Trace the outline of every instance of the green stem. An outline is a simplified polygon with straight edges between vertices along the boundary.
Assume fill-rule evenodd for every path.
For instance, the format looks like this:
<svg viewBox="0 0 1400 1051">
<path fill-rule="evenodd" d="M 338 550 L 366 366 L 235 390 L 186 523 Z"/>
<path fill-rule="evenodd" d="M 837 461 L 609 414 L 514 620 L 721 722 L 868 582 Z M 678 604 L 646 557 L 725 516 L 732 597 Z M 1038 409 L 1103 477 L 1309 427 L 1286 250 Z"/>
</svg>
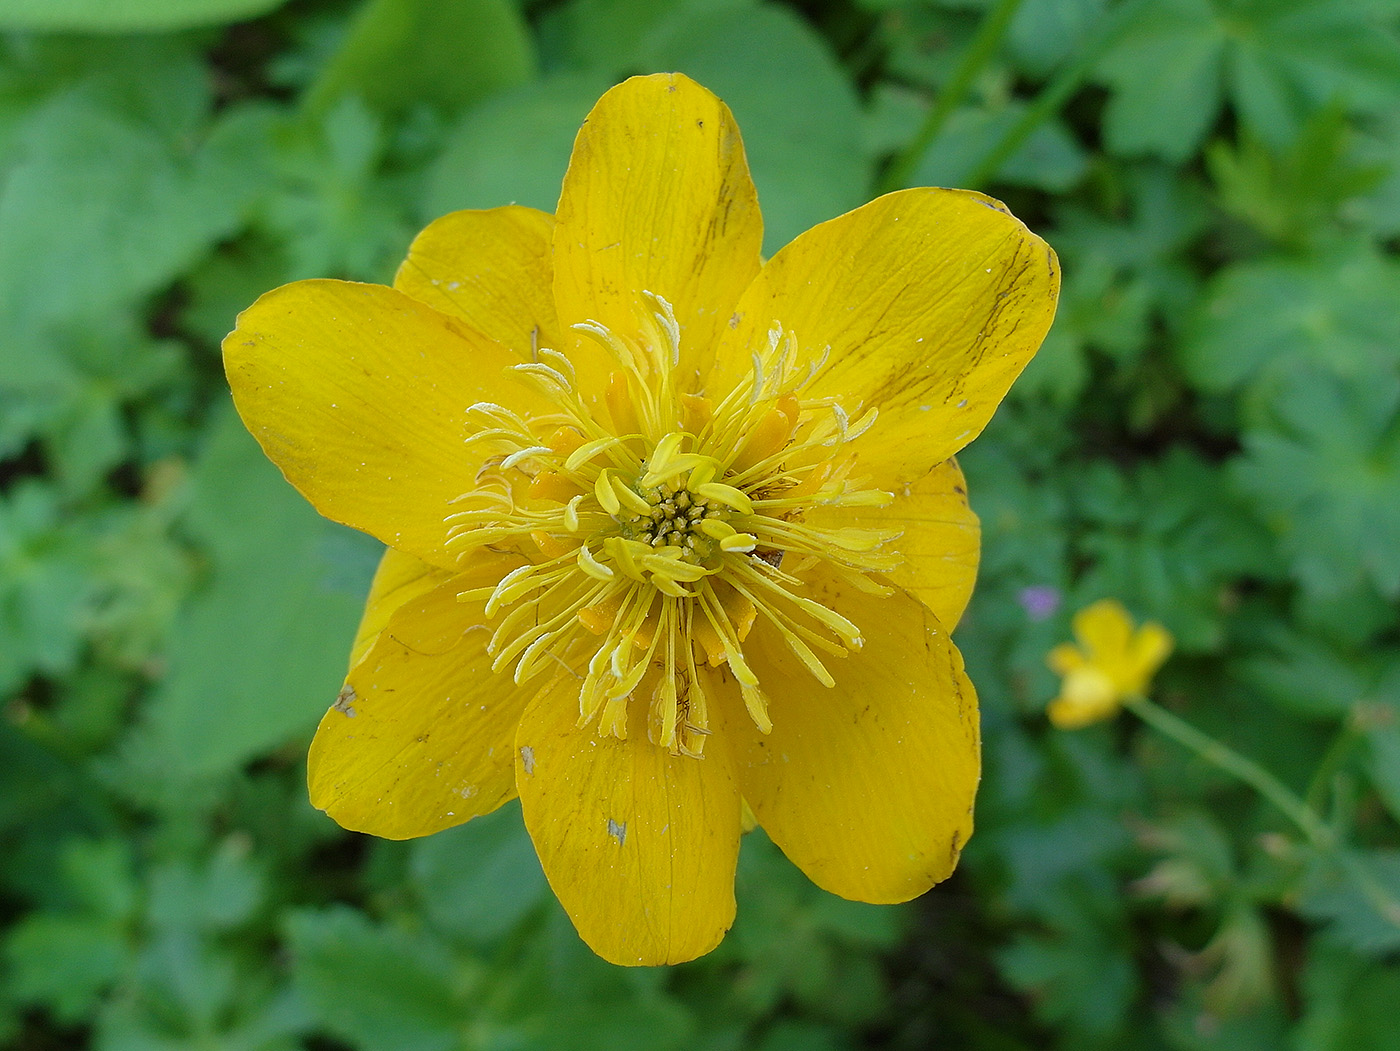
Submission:
<svg viewBox="0 0 1400 1051">
<path fill-rule="evenodd" d="M 1141 695 L 1126 698 L 1123 704 L 1145 722 L 1214 765 L 1238 778 L 1257 790 L 1300 829 L 1312 845 L 1321 850 L 1332 851 L 1336 848 L 1335 838 L 1316 813 L 1296 794 L 1261 766 Z"/>
<path fill-rule="evenodd" d="M 1247 783 L 1272 803 L 1296 825 L 1319 853 L 1330 855 L 1353 880 L 1379 914 L 1393 925 L 1400 926 L 1400 903 L 1380 882 L 1361 859 L 1343 850 L 1336 837 L 1318 815 L 1316 810 L 1261 766 L 1141 695 L 1126 698 L 1123 704 L 1145 722 L 1214 765 Z M 1335 744 L 1324 759 L 1323 766 L 1337 748 Z"/>
<path fill-rule="evenodd" d="M 1315 812 L 1321 812 L 1323 803 L 1323 796 L 1333 776 L 1361 737 L 1362 733 L 1353 720 L 1349 719 L 1332 741 L 1319 763 L 1309 783 L 1304 799 L 1307 806 Z"/>
<path fill-rule="evenodd" d="M 917 166 L 955 108 L 962 102 L 971 86 L 998 48 L 1022 0 L 999 0 L 984 19 L 949 80 L 932 104 L 917 135 L 891 163 L 879 183 L 878 191 L 881 195 L 907 186 Z"/>
<path fill-rule="evenodd" d="M 1072 63 L 1062 68 L 997 143 L 983 158 L 967 180 L 967 186 L 982 187 L 995 176 L 1002 166 L 1024 143 L 1038 126 L 1055 114 L 1098 62 L 1103 53 L 1114 43 L 1136 15 L 1151 0 L 1128 0 L 1105 15 L 1088 40 L 1076 49 L 1076 58 Z"/>
</svg>

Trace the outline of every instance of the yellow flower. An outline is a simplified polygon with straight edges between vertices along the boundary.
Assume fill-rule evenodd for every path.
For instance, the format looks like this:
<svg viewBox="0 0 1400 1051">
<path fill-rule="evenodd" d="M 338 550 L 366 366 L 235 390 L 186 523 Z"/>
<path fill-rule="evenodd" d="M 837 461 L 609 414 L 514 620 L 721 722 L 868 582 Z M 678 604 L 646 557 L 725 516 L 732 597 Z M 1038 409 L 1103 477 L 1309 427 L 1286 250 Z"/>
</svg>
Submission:
<svg viewBox="0 0 1400 1051">
<path fill-rule="evenodd" d="M 1047 714 L 1053 724 L 1062 729 L 1074 729 L 1115 716 L 1125 698 L 1144 693 L 1152 677 L 1172 651 L 1173 637 L 1162 625 L 1148 621 L 1134 631 L 1134 622 L 1119 601 L 1106 598 L 1076 613 L 1072 625 L 1080 646 L 1068 642 L 1052 649 L 1046 660 L 1052 670 L 1064 678 L 1060 694 L 1048 707 Z"/>
<path fill-rule="evenodd" d="M 391 288 L 336 281 L 300 281 L 259 298 L 223 345 L 238 411 L 270 457 L 320 512 L 386 542 L 340 698 L 322 721 L 308 758 L 311 800 L 345 827 L 391 838 L 423 836 L 488 812 L 516 795 L 548 879 L 585 941 L 607 960 L 637 965 L 687 960 L 713 949 L 734 919 L 733 880 L 745 803 L 772 838 L 819 886 L 870 903 L 907 901 L 949 874 L 969 833 L 979 762 L 976 698 L 949 636 L 974 581 L 980 537 L 953 454 L 979 433 L 1050 325 L 1059 283 L 1055 254 L 997 202 L 975 193 L 925 188 L 891 194 L 807 232 L 763 264 L 759 210 L 736 123 L 722 102 L 684 76 L 658 75 L 630 80 L 603 96 L 579 133 L 555 216 L 517 206 L 449 214 L 418 235 Z"/>
</svg>

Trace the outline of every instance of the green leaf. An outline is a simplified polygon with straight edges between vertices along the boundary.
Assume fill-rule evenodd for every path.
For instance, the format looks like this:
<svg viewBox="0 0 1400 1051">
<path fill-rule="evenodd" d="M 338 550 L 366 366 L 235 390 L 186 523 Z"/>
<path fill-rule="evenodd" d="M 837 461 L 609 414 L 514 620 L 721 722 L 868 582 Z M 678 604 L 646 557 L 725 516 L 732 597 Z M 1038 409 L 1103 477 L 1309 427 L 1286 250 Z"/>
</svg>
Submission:
<svg viewBox="0 0 1400 1051">
<path fill-rule="evenodd" d="M 770 255 L 802 231 L 864 202 L 871 174 L 860 138 L 861 115 L 853 87 L 821 37 L 786 7 L 762 6 L 702 14 L 670 22 L 649 40 L 644 55 L 646 68 L 678 70 L 699 81 L 727 103 L 737 119 L 761 202 L 765 226 L 764 249 Z"/>
<path fill-rule="evenodd" d="M 1185 378 L 1204 391 L 1231 392 L 1265 372 L 1291 373 L 1309 362 L 1317 362 L 1344 376 L 1360 376 L 1387 368 L 1400 359 L 1400 313 L 1392 308 L 1400 298 L 1400 268 L 1392 261 L 1367 250 L 1346 249 L 1303 259 L 1275 256 L 1227 267 L 1213 277 L 1191 326 L 1177 351 Z"/>
<path fill-rule="evenodd" d="M 1115 89 L 1104 114 L 1103 131 L 1109 150 L 1122 154 L 1151 153 L 1178 162 L 1194 152 L 1218 116 L 1222 98 L 1221 83 L 1228 37 L 1209 0 L 1162 0 L 1143 5 L 1139 15 L 1100 62 L 1099 71 Z"/>
<path fill-rule="evenodd" d="M 1266 142 L 1281 147 L 1294 138 L 1312 111 L 1336 97 L 1345 100 L 1349 110 L 1386 112 L 1400 71 L 1400 41 L 1384 4 L 1336 3 L 1331 0 L 1295 0 L 1289 3 L 1258 3 L 1245 0 L 1158 0 L 1144 5 L 1100 65 L 1099 72 L 1115 89 L 1104 117 L 1104 132 L 1110 151 L 1127 154 L 1152 153 L 1178 162 L 1193 154 L 1219 116 L 1226 93 L 1245 126 Z"/>
<path fill-rule="evenodd" d="M 1268 403 L 1273 419 L 1244 433 L 1245 453 L 1232 464 L 1231 477 L 1242 492 L 1255 501 L 1291 559 L 1293 573 L 1309 592 L 1321 595 L 1336 594 L 1364 579 L 1391 600 L 1400 595 L 1400 502 L 1394 498 L 1400 490 L 1400 377 L 1390 370 L 1339 378 L 1320 365 L 1301 365 L 1288 374 L 1276 376 Z"/>
<path fill-rule="evenodd" d="M 1309 950 L 1303 977 L 1304 1015 L 1294 1029 L 1294 1045 L 1300 1051 L 1395 1051 L 1395 1004 L 1400 1002 L 1400 966 L 1370 963 L 1338 948 L 1323 945 Z"/>
<path fill-rule="evenodd" d="M 509 933 L 548 896 L 548 889 L 531 841 L 525 831 L 517 804 L 507 804 L 493 813 L 414 843 L 409 871 L 428 915 L 440 928 L 474 944 L 489 944 Z"/>
<path fill-rule="evenodd" d="M 145 708 L 126 744 L 126 760 L 149 779 L 175 788 L 187 781 L 222 774 L 294 736 L 306 734 L 334 698 L 379 548 L 375 543 L 320 518 L 280 476 L 230 410 L 221 415 L 193 473 L 189 530 L 206 546 L 212 565 L 208 587 L 193 598 L 172 639 L 169 674 Z"/>
<path fill-rule="evenodd" d="M 463 974 L 445 949 L 429 935 L 373 925 L 363 914 L 346 907 L 290 913 L 286 921 L 286 933 L 293 955 L 293 980 L 327 1031 L 367 1051 L 455 1051 L 462 1046 L 462 1034 L 473 1016 L 464 1001 Z"/>
<path fill-rule="evenodd" d="M 1345 847 L 1337 856 L 1319 855 L 1313 858 L 1305 874 L 1299 910 L 1304 916 L 1327 923 L 1327 935 L 1354 952 L 1381 958 L 1400 949 L 1400 851 L 1360 851 Z"/>
<path fill-rule="evenodd" d="M 0 382 L 30 388 L 55 374 L 48 346 L 55 336 L 68 336 L 84 324 L 104 324 L 112 313 L 165 286 L 209 248 L 236 228 L 259 185 L 255 163 L 235 111 L 208 130 L 201 123 L 211 103 L 207 74 L 187 52 L 167 43 L 141 42 L 109 69 L 90 70 L 29 108 L 15 126 L 0 187 Z"/>
<path fill-rule="evenodd" d="M 643 58 L 651 38 L 668 32 L 675 23 L 698 14 L 713 13 L 720 9 L 753 6 L 755 0 L 575 0 L 554 12 L 565 67 L 598 72 L 610 79 L 618 79 L 647 66 Z"/>
<path fill-rule="evenodd" d="M 210 856 L 196 864 L 186 860 L 175 860 L 158 867 L 150 874 L 148 920 L 154 927 L 171 932 L 219 931 L 236 927 L 248 920 L 261 904 L 264 893 L 264 877 L 249 858 L 250 845 L 245 837 L 229 837 L 224 840 Z"/>
<path fill-rule="evenodd" d="M 968 185 L 971 176 L 1025 111 L 1025 103 L 1013 100 L 997 106 L 961 108 L 952 114 L 916 169 L 913 182 L 924 185 L 958 187 Z M 996 182 L 1062 193 L 1072 188 L 1085 175 L 1087 162 L 1083 150 L 1060 121 L 1049 121 L 1038 126 L 1019 149 L 990 176 Z M 912 138 L 915 128 L 911 128 L 908 138 Z"/>
<path fill-rule="evenodd" d="M 11 993 L 18 1001 L 47 1006 L 62 1024 L 72 1025 L 81 1022 L 94 1007 L 102 993 L 122 974 L 130 951 L 124 934 L 110 924 L 90 917 L 39 912 L 30 914 L 10 930 L 4 942 L 4 956 L 14 984 Z"/>
<path fill-rule="evenodd" d="M 531 42 L 517 5 L 506 0 L 368 0 L 357 14 L 344 43 L 325 68 L 307 96 L 306 104 L 311 114 L 324 114 L 342 96 L 355 95 L 381 113 L 394 114 L 424 102 L 452 112 L 505 88 L 521 84 L 533 74 L 535 65 Z"/>
<path fill-rule="evenodd" d="M 58 675 L 72 670 L 82 642 L 82 618 L 93 593 L 89 574 L 93 555 L 72 525 L 60 520 L 60 505 L 52 488 L 30 478 L 0 494 L 0 639 L 0 691 L 8 690 L 35 671 Z"/>
<path fill-rule="evenodd" d="M 254 18 L 280 6 L 286 0 L 0 0 L 0 30 L 35 30 L 53 32 L 135 32 L 166 31 L 190 27 L 220 24 Z"/>
<path fill-rule="evenodd" d="M 1124 946 L 1115 943 L 1115 934 L 1122 930 L 1112 917 L 1088 915 L 1073 928 L 1051 935 L 1020 935 L 1010 947 L 997 954 L 999 966 L 1009 982 L 1034 995 L 1036 1014 L 1046 1022 L 1058 1024 L 1100 1040 L 1119 1031 L 1137 991 L 1138 977 Z"/>
<path fill-rule="evenodd" d="M 424 222 L 460 208 L 489 208 L 513 202 L 550 212 L 554 212 L 575 136 L 594 103 L 609 86 L 605 78 L 591 73 L 550 77 L 495 96 L 470 110 L 448 135 L 442 153 L 428 171 L 419 219 Z"/>
</svg>

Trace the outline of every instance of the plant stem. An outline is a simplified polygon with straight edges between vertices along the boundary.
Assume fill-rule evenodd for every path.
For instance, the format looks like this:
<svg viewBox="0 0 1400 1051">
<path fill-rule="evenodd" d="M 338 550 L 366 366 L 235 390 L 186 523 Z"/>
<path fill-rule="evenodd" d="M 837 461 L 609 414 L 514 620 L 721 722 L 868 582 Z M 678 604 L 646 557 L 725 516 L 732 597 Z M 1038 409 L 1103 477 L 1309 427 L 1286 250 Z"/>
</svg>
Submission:
<svg viewBox="0 0 1400 1051">
<path fill-rule="evenodd" d="M 1021 146 L 1036 128 L 1055 113 L 1078 87 L 1103 54 L 1149 0 L 1128 0 L 1104 16 L 1088 39 L 1076 48 L 1076 59 L 1060 70 L 997 143 L 982 159 L 967 180 L 968 186 L 981 187 L 995 176 L 1001 167 Z"/>
<path fill-rule="evenodd" d="M 1261 766 L 1141 695 L 1127 698 L 1123 704 L 1145 722 L 1214 765 L 1235 776 L 1257 790 L 1299 828 L 1314 847 L 1328 851 L 1335 849 L 1335 837 L 1315 812 L 1296 794 Z"/>
<path fill-rule="evenodd" d="M 982 22 L 948 82 L 939 93 L 931 106 L 917 135 L 891 163 L 879 183 L 878 191 L 881 195 L 907 186 L 918 164 L 952 112 L 963 101 L 971 85 L 993 56 L 1022 0 L 998 0 Z"/>
<path fill-rule="evenodd" d="M 1237 777 L 1255 789 L 1298 826 L 1309 842 L 1319 853 L 1329 855 L 1352 879 L 1377 912 L 1391 924 L 1400 927 L 1400 903 L 1380 882 L 1360 858 L 1342 849 L 1331 829 L 1322 821 L 1316 810 L 1261 766 L 1154 703 L 1143 695 L 1127 697 L 1123 705 L 1151 726 L 1221 769 Z M 1325 766 L 1336 746 L 1323 758 Z"/>
<path fill-rule="evenodd" d="M 1361 737 L 1361 732 L 1354 720 L 1349 718 L 1334 738 L 1324 754 L 1311 779 L 1304 798 L 1305 803 L 1316 813 L 1322 810 L 1323 796 L 1334 774 Z"/>
</svg>

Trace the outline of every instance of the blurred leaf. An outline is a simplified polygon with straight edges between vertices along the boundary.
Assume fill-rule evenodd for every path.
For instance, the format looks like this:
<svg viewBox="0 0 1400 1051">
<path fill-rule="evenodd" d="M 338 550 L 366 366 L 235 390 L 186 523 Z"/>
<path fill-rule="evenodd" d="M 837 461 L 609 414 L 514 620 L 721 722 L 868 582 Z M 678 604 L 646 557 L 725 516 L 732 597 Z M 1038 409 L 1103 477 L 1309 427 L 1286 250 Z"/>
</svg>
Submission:
<svg viewBox="0 0 1400 1051">
<path fill-rule="evenodd" d="M 1268 535 L 1240 500 L 1221 493 L 1217 467 L 1180 447 L 1170 450 L 1160 461 L 1145 462 L 1129 475 L 1099 461 L 1082 470 L 1079 488 L 1082 516 L 1089 525 L 1076 545 L 1087 566 L 1079 580 L 1079 593 L 1085 597 L 1118 596 L 1145 617 L 1152 617 L 1169 626 L 1182 650 L 1210 650 L 1221 645 L 1229 607 L 1230 582 L 1242 576 L 1265 578 L 1275 575 Z"/>
<path fill-rule="evenodd" d="M 1319 855 L 1311 860 L 1303 882 L 1300 912 L 1311 919 L 1327 923 L 1327 935 L 1357 953 L 1383 958 L 1400 948 L 1400 851 L 1361 851 L 1344 848 L 1339 856 Z"/>
<path fill-rule="evenodd" d="M 978 108 L 965 107 L 954 112 L 919 164 L 914 177 L 916 184 L 957 187 L 969 185 L 970 178 L 1007 132 L 1025 112 L 1026 104 L 1012 99 L 1001 106 Z M 1019 148 L 991 175 L 992 181 L 1062 193 L 1072 188 L 1086 173 L 1086 159 L 1082 149 L 1062 123 L 1052 120 L 1039 125 Z"/>
<path fill-rule="evenodd" d="M 154 928 L 179 932 L 216 931 L 235 927 L 247 921 L 262 902 L 264 890 L 262 875 L 248 859 L 250 844 L 243 837 L 228 837 L 220 844 L 210 857 L 197 864 L 182 859 L 168 862 L 154 870 L 150 875 L 148 919 Z"/>
<path fill-rule="evenodd" d="M 274 246 L 272 259 L 259 262 L 252 270 L 279 283 L 300 278 L 333 276 L 389 282 L 413 235 L 405 192 L 381 176 L 389 146 L 386 122 L 354 95 L 343 97 L 315 122 L 285 122 L 278 126 L 274 152 L 275 183 L 260 204 L 254 220 Z M 231 312 L 224 323 L 230 329 L 234 319 Z"/>
<path fill-rule="evenodd" d="M 286 934 L 293 952 L 293 980 L 326 1030 L 366 1051 L 457 1051 L 471 1016 L 464 1001 L 468 982 L 447 951 L 433 937 L 372 924 L 363 914 L 344 906 L 319 911 L 299 910 L 286 917 Z"/>
<path fill-rule="evenodd" d="M 1294 0 L 1288 3 L 1263 3 L 1252 0 L 1158 0 L 1144 5 L 1100 65 L 1100 72 L 1115 90 L 1104 116 L 1104 134 L 1111 151 L 1124 154 L 1150 153 L 1179 162 L 1194 152 L 1218 118 L 1226 93 L 1245 126 L 1266 142 L 1281 147 L 1296 136 L 1310 110 L 1334 98 L 1344 99 L 1349 108 L 1384 110 L 1400 71 L 1400 46 L 1388 1 L 1338 4 L 1330 0 Z"/>
<path fill-rule="evenodd" d="M 1303 988 L 1306 1010 L 1294 1034 L 1297 1051 L 1395 1051 L 1395 1004 L 1400 1002 L 1400 966 L 1367 963 L 1333 948 L 1319 947 L 1309 953 L 1303 977 Z"/>
<path fill-rule="evenodd" d="M 677 70 L 691 76 L 723 99 L 731 108 L 743 134 L 745 148 L 759 194 L 765 226 L 764 251 L 769 255 L 806 229 L 861 204 L 868 193 L 871 170 L 860 144 L 860 109 L 852 86 L 823 39 L 786 7 L 764 6 L 734 9 L 676 19 L 649 39 L 643 57 L 648 68 Z"/>
<path fill-rule="evenodd" d="M 323 70 L 305 99 L 309 112 L 321 116 L 340 98 L 353 94 L 381 113 L 396 113 L 414 105 L 426 103 L 456 111 L 501 89 L 519 85 L 532 76 L 534 64 L 531 42 L 516 5 L 508 0 L 367 0 L 360 9 L 341 48 Z"/>
<path fill-rule="evenodd" d="M 1014 984 L 1032 995 L 1037 1015 L 1046 1022 L 1063 1024 L 1086 1037 L 1102 1039 L 1118 1032 L 1137 993 L 1137 976 L 1123 945 L 1115 943 L 1122 924 L 1114 918 L 1090 914 L 1071 928 L 1049 935 L 1022 935 L 997 956 L 1002 972 Z"/>
<path fill-rule="evenodd" d="M 60 855 L 59 877 L 66 904 L 55 909 L 31 912 L 6 933 L 3 945 L 5 960 L 13 976 L 13 995 L 22 1002 L 45 1005 L 66 1024 L 76 1024 L 91 1010 L 101 993 L 123 973 L 131 952 L 129 929 L 137 895 L 130 852 L 122 841 L 72 840 Z"/>
<path fill-rule="evenodd" d="M 71 669 L 82 642 L 82 615 L 92 592 L 88 574 L 92 559 L 79 534 L 61 518 L 60 506 L 52 490 L 40 482 L 29 479 L 0 494 L 0 639 L 0 693 L 9 690 L 34 671 L 58 675 Z"/>
<path fill-rule="evenodd" d="M 1358 711 L 1357 723 L 1364 735 L 1363 762 L 1371 782 L 1384 805 L 1396 822 L 1400 823 L 1400 656 L 1392 655 L 1392 662 Z"/>
<path fill-rule="evenodd" d="M 1347 250 L 1299 260 L 1277 255 L 1224 268 L 1212 279 L 1192 326 L 1177 350 L 1185 377 L 1201 389 L 1213 392 L 1232 391 L 1264 372 L 1292 373 L 1305 363 L 1315 362 L 1342 376 L 1362 376 L 1400 361 L 1400 313 L 1391 308 L 1400 298 L 1400 265 L 1369 251 Z"/>
<path fill-rule="evenodd" d="M 125 761 L 142 770 L 142 778 L 177 789 L 183 782 L 221 774 L 297 734 L 306 733 L 335 696 L 379 546 L 319 517 L 281 477 L 230 410 L 220 415 L 191 478 L 190 531 L 207 546 L 213 567 L 208 587 L 193 598 L 172 639 L 169 676 L 150 700 L 127 741 Z"/>
<path fill-rule="evenodd" d="M 1024 0 L 1016 11 L 1009 29 L 1009 42 L 1019 65 L 1035 76 L 1047 76 L 1074 54 L 1076 48 L 1086 37 L 1106 7 L 1106 0 Z"/>
<path fill-rule="evenodd" d="M 608 85 L 604 78 L 589 74 L 550 77 L 498 95 L 471 109 L 448 135 L 442 153 L 428 171 L 419 218 L 423 222 L 462 208 L 485 208 L 514 203 L 554 212 L 575 136 L 591 108 Z"/>
<path fill-rule="evenodd" d="M 1244 436 L 1245 453 L 1233 465 L 1232 475 L 1239 488 L 1259 505 L 1292 562 L 1293 573 L 1307 590 L 1320 594 L 1337 593 L 1361 576 L 1391 600 L 1400 595 L 1400 503 L 1394 496 L 1400 489 L 1400 375 L 1389 371 L 1340 379 L 1319 365 L 1308 365 L 1276 378 L 1270 404 L 1273 426 L 1250 429 Z"/>
<path fill-rule="evenodd" d="M 509 933 L 548 896 L 548 888 L 533 847 L 521 820 L 518 804 L 510 803 L 490 814 L 414 843 L 409 867 L 412 879 L 428 915 L 439 928 L 475 944 L 489 944 Z"/>
<path fill-rule="evenodd" d="M 1297 138 L 1286 151 L 1273 151 L 1253 136 L 1246 136 L 1237 148 L 1218 141 L 1206 151 L 1207 165 L 1218 187 L 1223 206 L 1266 237 L 1286 247 L 1300 247 L 1325 236 L 1346 207 L 1381 183 L 1388 169 L 1380 163 L 1358 163 L 1351 155 L 1351 132 L 1343 109 L 1335 104 L 1320 110 L 1308 119 Z"/>
<path fill-rule="evenodd" d="M 286 0 L 0 0 L 0 31 L 27 30 L 70 32 L 123 32 L 166 31 L 194 26 L 219 24 L 253 18 L 279 7 Z"/>
<path fill-rule="evenodd" d="M 169 283 L 217 240 L 233 231 L 258 187 L 242 117 L 235 110 L 206 131 L 198 123 L 211 103 L 207 75 L 188 52 L 164 42 L 139 42 L 113 70 L 95 70 L 35 105 L 18 123 L 0 191 L 0 382 L 30 387 L 52 367 L 40 357 L 47 352 L 42 340 L 83 320 L 95 320 Z M 130 78 L 119 89 L 111 83 L 113 74 Z M 180 99 L 179 105 L 161 105 L 162 95 Z"/>
<path fill-rule="evenodd" d="M 1373 672 L 1367 660 L 1354 653 L 1341 651 L 1330 643 L 1283 624 L 1269 624 L 1260 651 L 1248 655 L 1234 665 L 1235 673 L 1268 700 L 1301 715 L 1341 720 L 1367 694 Z"/>
<path fill-rule="evenodd" d="M 643 57 L 651 37 L 668 32 L 670 26 L 693 16 L 716 12 L 724 8 L 752 7 L 757 0 L 575 0 L 555 11 L 566 66 L 598 73 L 606 79 L 616 80 L 646 67 Z"/>
</svg>

